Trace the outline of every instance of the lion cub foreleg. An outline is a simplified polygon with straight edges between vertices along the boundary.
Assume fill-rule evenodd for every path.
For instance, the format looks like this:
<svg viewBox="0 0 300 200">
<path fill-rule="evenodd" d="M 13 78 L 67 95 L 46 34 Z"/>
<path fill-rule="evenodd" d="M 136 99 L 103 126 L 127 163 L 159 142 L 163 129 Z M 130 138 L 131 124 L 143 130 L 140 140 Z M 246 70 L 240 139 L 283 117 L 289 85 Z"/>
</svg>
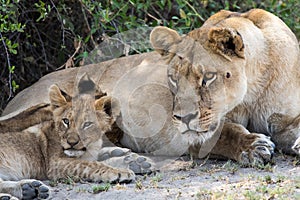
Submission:
<svg viewBox="0 0 300 200">
<path fill-rule="evenodd" d="M 27 179 L 30 178 L 45 178 L 43 157 L 40 151 L 40 146 L 38 143 L 34 133 L 24 132 L 18 133 L 12 133 L 0 134 L 0 185 L 1 199 L 7 199 L 12 198 L 11 196 L 22 199 L 33 199 L 37 198 L 42 199 L 47 199 L 50 193 L 49 188 L 41 182 L 34 179 Z"/>
<path fill-rule="evenodd" d="M 233 159 L 244 165 L 256 165 L 263 164 L 270 161 L 272 157 L 274 150 L 275 145 L 271 142 L 270 138 L 262 134 L 254 133 L 250 133 L 246 128 L 239 124 L 233 123 L 225 123 L 223 127 L 221 135 L 217 143 L 210 153 L 228 158 Z"/>
<path fill-rule="evenodd" d="M 37 180 L 33 179 L 25 179 L 18 181 L 4 181 L 0 179 L 0 200 L 3 199 L 8 199 L 12 200 L 19 199 L 23 199 L 27 200 L 34 199 L 48 199 L 50 195 L 50 191 L 48 187 L 41 182 Z"/>
<path fill-rule="evenodd" d="M 50 164 L 49 169 L 47 174 L 48 178 L 52 179 L 56 179 L 70 176 L 72 177 L 76 177 L 87 180 L 95 182 L 130 182 L 135 179 L 135 175 L 133 171 L 126 169 L 119 169 L 111 167 L 103 163 L 95 161 L 87 161 L 64 157 L 65 158 L 50 158 Z"/>
</svg>

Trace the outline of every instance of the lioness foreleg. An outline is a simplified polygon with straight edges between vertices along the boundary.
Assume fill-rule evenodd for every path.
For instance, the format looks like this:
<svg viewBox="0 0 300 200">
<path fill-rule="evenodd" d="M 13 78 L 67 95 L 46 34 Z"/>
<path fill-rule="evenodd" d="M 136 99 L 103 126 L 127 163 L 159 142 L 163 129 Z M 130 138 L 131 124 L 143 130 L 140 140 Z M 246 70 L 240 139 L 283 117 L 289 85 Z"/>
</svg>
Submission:
<svg viewBox="0 0 300 200">
<path fill-rule="evenodd" d="M 140 155 L 131 151 L 130 149 L 117 147 L 103 147 L 100 151 L 98 157 L 98 161 L 100 161 L 110 166 L 112 166 L 118 168 L 123 168 L 132 170 L 135 174 L 148 174 L 152 172 L 156 171 L 155 164 L 150 158 L 143 156 Z"/>
<path fill-rule="evenodd" d="M 270 138 L 262 134 L 254 133 L 250 133 L 246 128 L 239 124 L 233 123 L 225 123 L 223 127 L 221 135 L 217 143 L 212 150 L 211 153 L 216 155 L 220 155 L 227 158 L 233 159 L 237 161 L 243 165 L 249 166 L 265 164 L 271 160 L 274 151 L 275 145 L 271 142 Z"/>
</svg>

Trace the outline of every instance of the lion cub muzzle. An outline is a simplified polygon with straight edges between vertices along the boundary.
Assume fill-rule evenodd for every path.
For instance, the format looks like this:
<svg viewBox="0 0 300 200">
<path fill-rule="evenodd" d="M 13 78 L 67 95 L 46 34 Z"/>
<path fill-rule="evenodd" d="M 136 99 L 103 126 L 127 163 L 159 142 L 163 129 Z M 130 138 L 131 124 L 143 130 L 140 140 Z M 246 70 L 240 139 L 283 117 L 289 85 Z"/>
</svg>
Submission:
<svg viewBox="0 0 300 200">
<path fill-rule="evenodd" d="M 65 154 L 70 157 L 80 157 L 86 152 L 86 148 L 82 142 L 80 138 L 76 133 L 76 135 L 72 135 L 72 134 L 68 136 L 67 137 L 63 143 L 64 145 L 62 146 Z"/>
</svg>

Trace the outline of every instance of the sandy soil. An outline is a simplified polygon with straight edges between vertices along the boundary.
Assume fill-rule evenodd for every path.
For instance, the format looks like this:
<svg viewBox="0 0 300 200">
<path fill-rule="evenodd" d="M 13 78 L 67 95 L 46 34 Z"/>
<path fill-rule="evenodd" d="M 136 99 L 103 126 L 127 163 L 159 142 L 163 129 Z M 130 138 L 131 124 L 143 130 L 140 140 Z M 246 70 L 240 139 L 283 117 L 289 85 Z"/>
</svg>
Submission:
<svg viewBox="0 0 300 200">
<path fill-rule="evenodd" d="M 90 199 L 120 200 L 161 199 L 161 200 L 168 199 L 271 199 L 300 199 L 300 162 L 299 158 L 283 155 L 278 153 L 275 157 L 273 165 L 268 165 L 260 169 L 256 168 L 244 168 L 231 161 L 221 161 L 202 159 L 194 162 L 190 161 L 183 161 L 182 158 L 167 164 L 159 173 L 143 176 L 138 176 L 135 182 L 128 184 L 101 184 L 81 182 L 82 183 L 75 183 L 71 181 L 67 184 L 57 183 L 52 189 L 52 199 L 60 200 L 65 199 L 75 200 Z M 92 192 L 97 187 L 107 191 L 97 193 Z M 46 182 L 51 185 L 54 183 Z"/>
</svg>

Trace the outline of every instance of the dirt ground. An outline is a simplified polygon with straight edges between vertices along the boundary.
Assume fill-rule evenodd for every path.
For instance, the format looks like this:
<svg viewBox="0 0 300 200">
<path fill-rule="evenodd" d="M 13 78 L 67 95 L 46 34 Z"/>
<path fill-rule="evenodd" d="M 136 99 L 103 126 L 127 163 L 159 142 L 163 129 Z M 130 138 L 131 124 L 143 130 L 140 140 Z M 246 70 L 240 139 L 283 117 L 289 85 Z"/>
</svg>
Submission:
<svg viewBox="0 0 300 200">
<path fill-rule="evenodd" d="M 75 183 L 71 180 L 66 180 L 64 184 L 60 183 L 46 182 L 46 184 L 55 185 L 52 189 L 52 199 L 59 200 L 65 199 L 72 200 L 94 199 L 117 200 L 137 200 L 156 199 L 161 200 L 172 199 L 235 199 L 249 199 L 254 200 L 266 199 L 270 200 L 277 199 L 300 199 L 300 159 L 295 157 L 287 156 L 277 153 L 274 159 L 274 164 L 265 166 L 261 168 L 244 168 L 231 161 L 225 161 L 206 159 L 196 160 L 195 162 L 189 161 L 183 161 L 184 158 L 180 158 L 169 163 L 161 169 L 161 171 L 154 174 L 142 176 L 138 176 L 135 182 L 128 184 L 101 184 L 81 182 L 82 183 Z"/>
</svg>

